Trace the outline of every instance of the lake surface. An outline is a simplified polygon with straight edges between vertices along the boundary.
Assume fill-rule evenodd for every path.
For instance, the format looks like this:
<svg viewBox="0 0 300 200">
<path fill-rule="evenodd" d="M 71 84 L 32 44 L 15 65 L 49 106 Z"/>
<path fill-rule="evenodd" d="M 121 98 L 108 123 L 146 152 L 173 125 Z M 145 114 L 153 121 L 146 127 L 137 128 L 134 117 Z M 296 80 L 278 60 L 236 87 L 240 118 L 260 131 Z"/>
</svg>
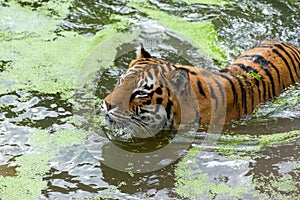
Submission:
<svg viewBox="0 0 300 200">
<path fill-rule="evenodd" d="M 300 88 L 298 84 L 288 89 L 274 101 L 261 105 L 255 113 L 245 119 L 225 125 L 218 134 L 206 133 L 207 127 L 201 127 L 192 133 L 192 140 L 180 141 L 182 152 L 175 156 L 169 152 L 156 162 L 154 158 L 159 155 L 169 140 L 164 137 L 156 138 L 134 144 L 122 143 L 111 143 L 106 136 L 107 129 L 98 113 L 99 101 L 112 91 L 119 76 L 126 71 L 129 62 L 136 57 L 135 49 L 140 42 L 155 56 L 177 63 L 190 64 L 212 70 L 218 69 L 222 62 L 200 53 L 188 38 L 167 28 L 157 19 L 151 18 L 149 14 L 129 5 L 127 1 L 72 1 L 67 8 L 67 13 L 55 31 L 58 37 L 70 31 L 86 38 L 91 38 L 117 20 L 110 17 L 115 14 L 128 18 L 141 32 L 130 42 L 125 42 L 116 48 L 116 55 L 109 68 L 99 65 L 90 85 L 79 88 L 71 97 L 65 97 L 60 93 L 42 92 L 31 87 L 31 83 L 26 83 L 29 89 L 4 90 L 15 83 L 0 79 L 0 196 L 4 199 L 14 199 L 21 196 L 25 199 L 94 199 L 236 199 L 297 199 L 300 193 Z M 160 1 L 152 0 L 148 2 L 158 10 L 173 16 L 177 16 L 190 22 L 210 21 L 215 27 L 220 45 L 226 53 L 226 62 L 230 63 L 243 52 L 267 40 L 279 40 L 286 41 L 300 47 L 300 2 L 291 0 L 231 1 L 224 5 L 188 4 L 181 1 Z M 0 1 L 0 7 L 2 11 L 16 7 L 16 12 L 22 10 L 16 5 L 35 11 L 41 7 L 43 1 L 15 1 L 13 5 L 6 1 Z M 4 73 L 14 61 L 6 59 L 0 55 L 0 73 Z M 0 35 L 2 41 L 6 41 L 3 25 L 9 19 L 3 17 Z M 12 27 L 22 30 L 22 26 L 10 18 Z M 144 157 L 132 159 L 123 157 L 136 156 L 142 153 Z M 48 8 L 49 15 L 56 15 L 54 5 L 52 10 Z M 82 74 L 78 71 L 77 80 L 70 80 L 78 83 Z M 35 77 L 35 70 L 24 75 Z M 95 50 L 105 52 L 107 45 Z M 69 75 L 67 70 L 63 76 L 67 78 L 72 75 L 71 70 Z M 119 149 L 127 150 L 124 154 L 119 153 Z M 68 3 L 64 0 L 60 6 Z M 19 37 L 20 43 L 25 38 Z M 20 188 L 19 194 L 15 187 Z"/>
</svg>

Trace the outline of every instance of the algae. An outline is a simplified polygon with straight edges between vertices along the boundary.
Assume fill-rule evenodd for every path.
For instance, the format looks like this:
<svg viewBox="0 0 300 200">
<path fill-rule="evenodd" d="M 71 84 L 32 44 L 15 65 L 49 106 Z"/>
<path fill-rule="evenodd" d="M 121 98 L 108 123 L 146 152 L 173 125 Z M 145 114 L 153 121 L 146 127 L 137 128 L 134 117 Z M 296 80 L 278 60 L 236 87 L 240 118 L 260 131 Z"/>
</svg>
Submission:
<svg viewBox="0 0 300 200">
<path fill-rule="evenodd" d="M 236 199 L 240 199 L 251 189 L 248 185 L 230 186 L 224 182 L 218 182 L 220 183 L 210 181 L 207 174 L 202 171 L 199 166 L 196 162 L 196 156 L 201 152 L 201 148 L 197 147 L 193 147 L 195 148 L 190 149 L 188 155 L 183 158 L 183 160 L 179 162 L 175 170 L 176 188 L 176 192 L 182 197 L 190 199 L 213 199 L 217 196 L 221 194 L 222 198 L 229 199 L 233 198 Z"/>
<path fill-rule="evenodd" d="M 218 35 L 213 24 L 209 21 L 195 22 L 189 22 L 183 19 L 176 16 L 171 15 L 158 9 L 154 6 L 149 3 L 145 0 L 139 1 L 130 0 L 128 4 L 139 11 L 145 13 L 151 18 L 156 20 L 163 26 L 178 34 L 183 38 L 190 42 L 191 44 L 199 49 L 199 53 L 207 55 L 217 61 L 223 65 L 226 59 L 225 53 L 220 47 L 219 42 L 217 38 Z"/>
<path fill-rule="evenodd" d="M 258 137 L 259 145 L 262 146 L 271 146 L 276 145 L 285 144 L 293 142 L 299 141 L 300 137 L 300 130 L 293 130 L 295 131 L 291 131 L 282 133 L 277 133 L 269 135 L 262 135 Z"/>
<path fill-rule="evenodd" d="M 126 18 L 107 27 L 91 37 L 79 35 L 78 33 L 70 31 L 60 31 L 57 33 L 58 27 L 67 13 L 66 10 L 70 5 L 71 1 L 65 1 L 63 6 L 59 6 L 59 3 L 48 1 L 45 10 L 49 10 L 49 7 L 55 9 L 59 7 L 58 15 L 54 17 L 50 17 L 46 14 L 42 15 L 39 11 L 45 6 L 40 7 L 37 11 L 27 7 L 23 7 L 14 2 L 9 3 L 7 7 L 0 7 L 0 12 L 5 14 L 5 20 L 0 20 L 0 60 L 11 62 L 9 67 L 2 71 L 0 75 L 1 84 L 0 82 L 1 93 L 8 93 L 16 90 L 35 91 L 51 94 L 60 93 L 66 99 L 71 98 L 75 86 L 74 82 L 76 79 L 81 68 L 85 61 L 94 50 L 105 52 L 104 57 L 93 58 L 97 61 L 103 59 L 114 58 L 116 50 L 112 51 L 97 48 L 102 42 L 118 36 L 118 40 L 112 40 L 113 48 L 131 40 L 138 35 L 128 32 L 121 32 L 130 25 Z M 104 66 L 98 63 L 98 69 Z M 105 48 L 102 44 L 101 48 Z"/>
<path fill-rule="evenodd" d="M 251 141 L 248 143 L 257 144 L 262 147 L 267 146 L 277 145 L 284 144 L 297 141 L 300 137 L 300 130 L 294 130 L 292 131 L 280 133 L 275 133 L 268 135 L 259 135 L 255 136 L 247 135 L 239 135 L 237 134 L 234 136 L 236 144 L 248 144 L 244 141 Z M 222 139 L 224 139 L 227 137 L 225 136 L 221 136 Z M 226 141 L 230 143 L 230 139 Z"/>
<path fill-rule="evenodd" d="M 261 156 L 258 152 L 262 150 L 267 147 L 276 146 L 289 143 L 297 142 L 300 138 L 300 130 L 296 130 L 287 132 L 279 133 L 275 133 L 268 135 L 242 135 L 236 134 L 233 136 L 221 135 L 217 143 L 217 147 L 218 147 L 216 151 L 229 158 L 244 159 L 254 158 L 258 158 Z M 246 154 L 248 156 L 243 156 Z"/>
<path fill-rule="evenodd" d="M 6 70 L 1 73 L 0 78 L 4 79 L 7 82 L 13 84 L 6 88 L 6 93 L 11 91 L 18 90 L 37 91 L 50 94 L 61 93 L 64 98 L 71 97 L 74 86 L 74 81 L 77 78 L 80 68 L 88 55 L 94 51 L 95 46 L 98 46 L 99 42 L 106 39 L 117 33 L 115 30 L 109 29 L 104 29 L 98 33 L 94 38 L 87 38 L 71 32 L 60 33 L 64 37 L 60 37 L 53 41 L 43 41 L 38 38 L 28 38 L 21 40 L 23 41 L 17 40 L 7 42 L 3 41 L 0 42 L 1 46 L 0 53 L 1 57 L 6 60 L 13 60 L 12 68 Z M 127 38 L 125 34 L 120 34 L 119 38 L 123 37 L 123 42 Z M 14 52 L 5 57 L 4 58 L 5 52 Z"/>
<path fill-rule="evenodd" d="M 42 178 L 43 174 L 51 168 L 47 164 L 49 159 L 53 158 L 53 153 L 52 155 L 47 152 L 42 153 L 36 153 L 24 155 L 16 159 L 16 162 L 18 166 L 16 169 L 17 173 L 17 176 L 11 177 L 0 177 L 0 193 L 3 199 L 8 200 L 13 200 L 18 199 L 27 200 L 38 199 L 41 193 L 41 190 L 45 188 L 47 184 Z"/>
<path fill-rule="evenodd" d="M 258 80 L 262 80 L 263 76 L 262 78 L 262 75 L 253 71 L 250 71 L 252 72 L 247 73 L 255 79 Z"/>
<path fill-rule="evenodd" d="M 255 185 L 257 189 L 261 190 L 262 193 L 265 198 L 261 198 L 264 199 L 272 199 L 291 200 L 295 200 L 299 198 L 297 192 L 299 189 L 299 183 L 300 185 L 299 179 L 294 179 L 290 174 L 286 174 L 279 176 L 272 173 L 267 176 L 263 174 L 259 174 L 259 178 L 258 176 L 254 181 L 254 185 Z M 295 170 L 297 169 L 292 169 Z"/>
<path fill-rule="evenodd" d="M 188 151 L 190 152 L 178 164 L 175 170 L 176 188 L 176 192 L 182 197 L 192 199 L 199 199 L 199 197 L 208 199 L 212 199 L 219 195 L 223 197 L 237 199 L 242 199 L 244 195 L 249 194 L 249 190 L 253 196 L 256 196 L 262 199 L 267 199 L 271 197 L 275 199 L 287 199 L 287 196 L 282 193 L 290 193 L 298 190 L 295 188 L 299 185 L 299 181 L 295 181 L 288 173 L 278 178 L 274 176 L 266 177 L 263 174 L 253 181 L 251 185 L 247 184 L 234 187 L 222 182 L 218 183 L 212 182 L 208 179 L 208 175 L 202 171 L 196 161 L 196 156 L 200 154 L 202 149 L 196 146 Z M 230 136 L 222 135 L 216 143 L 216 151 L 225 157 L 236 160 L 245 160 L 249 161 L 259 157 L 259 152 L 264 148 L 276 145 L 288 144 L 292 144 L 300 140 L 300 130 L 293 131 L 268 135 L 253 136 L 247 135 L 240 135 Z M 263 194 L 255 189 L 261 187 L 266 191 Z M 267 191 L 265 188 L 266 187 L 265 183 L 269 183 Z M 294 165 L 294 171 L 296 171 L 297 165 Z"/>
<path fill-rule="evenodd" d="M 74 130 L 64 130 L 58 131 L 52 134 L 45 130 L 36 130 L 29 138 L 27 143 L 34 149 L 33 153 L 23 155 L 17 158 L 16 159 L 16 176 L 12 177 L 0 177 L 0 193 L 3 198 L 7 200 L 13 199 L 11 200 L 19 199 L 26 200 L 39 199 L 42 190 L 46 188 L 47 182 L 43 178 L 46 172 L 50 171 L 50 166 L 47 164 L 50 160 L 55 158 L 55 156 L 58 152 L 60 147 L 66 147 L 74 145 L 81 144 L 84 139 L 86 133 L 84 131 Z"/>
<path fill-rule="evenodd" d="M 75 144 L 80 144 L 84 139 L 86 133 L 85 132 L 80 130 L 75 129 L 73 130 L 61 130 L 56 132 L 52 134 L 45 130 L 37 130 L 29 139 L 28 143 L 32 146 L 38 149 L 43 150 L 47 150 L 51 149 L 55 150 L 58 147 L 66 147 L 71 146 Z"/>
<path fill-rule="evenodd" d="M 99 68 L 106 68 L 110 67 L 114 60 L 117 53 L 117 47 L 124 43 L 129 42 L 136 38 L 140 32 L 140 30 L 136 29 L 132 32 L 118 32 L 117 29 L 124 28 L 124 24 L 129 23 L 126 21 L 124 21 L 119 24 L 117 23 L 113 25 L 108 27 L 100 32 L 101 37 L 97 38 L 95 42 L 93 42 L 97 44 L 92 47 L 92 49 L 89 54 L 85 57 L 84 61 L 81 65 L 81 67 L 75 79 L 76 83 L 75 82 L 76 87 L 82 87 L 85 83 L 88 87 L 94 80 L 94 76 L 99 70 Z M 91 89 L 93 88 L 88 88 Z"/>
</svg>

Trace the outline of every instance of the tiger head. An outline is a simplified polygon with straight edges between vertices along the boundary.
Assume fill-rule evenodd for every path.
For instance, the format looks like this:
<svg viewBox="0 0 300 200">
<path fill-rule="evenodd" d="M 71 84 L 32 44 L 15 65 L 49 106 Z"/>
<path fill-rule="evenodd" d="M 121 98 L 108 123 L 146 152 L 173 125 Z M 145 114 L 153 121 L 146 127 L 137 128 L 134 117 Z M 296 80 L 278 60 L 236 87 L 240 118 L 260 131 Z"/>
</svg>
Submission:
<svg viewBox="0 0 300 200">
<path fill-rule="evenodd" d="M 106 123 L 111 127 L 121 132 L 127 131 L 134 132 L 134 137 L 148 137 L 152 136 L 162 129 L 168 128 L 176 128 L 184 121 L 188 123 L 193 119 L 196 121 L 195 116 L 196 116 L 197 104 L 190 98 L 195 98 L 192 94 L 190 84 L 188 71 L 183 67 L 158 59 L 154 58 L 145 50 L 141 44 L 139 51 L 139 56 L 129 64 L 129 68 L 119 79 L 114 89 L 104 100 L 101 107 L 104 114 Z"/>
</svg>

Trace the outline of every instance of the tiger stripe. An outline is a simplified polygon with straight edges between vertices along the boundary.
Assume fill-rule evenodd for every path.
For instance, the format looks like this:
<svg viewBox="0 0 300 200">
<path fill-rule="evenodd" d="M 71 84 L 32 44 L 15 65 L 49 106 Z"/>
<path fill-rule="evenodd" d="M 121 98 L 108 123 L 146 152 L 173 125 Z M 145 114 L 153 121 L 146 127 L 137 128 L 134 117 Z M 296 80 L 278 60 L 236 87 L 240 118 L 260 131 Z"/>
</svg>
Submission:
<svg viewBox="0 0 300 200">
<path fill-rule="evenodd" d="M 297 68 L 293 58 L 291 56 L 289 52 L 287 52 L 286 48 L 283 48 L 283 46 L 279 44 L 277 44 L 273 45 L 277 47 L 285 53 L 292 63 L 294 71 L 293 76 L 296 75 L 297 71 Z"/>
<path fill-rule="evenodd" d="M 273 54 L 274 53 L 279 57 L 280 57 L 285 64 L 285 66 L 288 70 L 290 78 L 293 84 L 294 82 L 295 84 L 294 76 L 293 78 L 293 73 L 285 57 L 276 49 L 272 49 Z M 259 46 L 262 47 L 266 48 L 270 48 L 273 46 Z"/>
<path fill-rule="evenodd" d="M 197 80 L 197 83 L 198 89 L 201 95 L 203 95 L 206 99 L 207 97 L 202 86 L 202 84 L 200 80 Z"/>
<path fill-rule="evenodd" d="M 297 64 L 298 63 L 300 62 L 300 54 L 295 47 L 291 46 L 286 45 L 288 44 L 283 43 L 282 45 L 286 48 L 290 50 L 293 56 L 293 59 L 291 56 L 290 59 L 292 60 L 293 64 L 295 67 L 296 76 L 297 74 L 299 79 L 300 73 L 300 69 L 299 65 L 297 69 L 295 62 L 294 64 L 294 62 L 295 60 Z"/>
<path fill-rule="evenodd" d="M 228 76 L 228 74 L 216 73 L 217 76 L 219 76 L 224 79 L 228 81 L 231 87 L 232 93 L 233 97 L 234 95 L 234 100 L 236 108 L 238 107 L 237 103 L 239 100 L 238 101 L 238 97 L 237 93 L 236 88 L 233 81 Z"/>
</svg>

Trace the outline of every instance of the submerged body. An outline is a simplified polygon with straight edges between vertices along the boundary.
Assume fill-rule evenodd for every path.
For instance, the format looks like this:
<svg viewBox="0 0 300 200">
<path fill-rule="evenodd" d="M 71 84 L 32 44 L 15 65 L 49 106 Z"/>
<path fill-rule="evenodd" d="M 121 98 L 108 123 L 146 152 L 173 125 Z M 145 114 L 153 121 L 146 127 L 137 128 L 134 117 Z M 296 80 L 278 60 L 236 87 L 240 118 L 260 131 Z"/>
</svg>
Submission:
<svg viewBox="0 0 300 200">
<path fill-rule="evenodd" d="M 175 64 L 151 57 L 151 55 L 141 47 L 139 57 L 131 62 L 127 71 L 120 79 L 115 89 L 105 99 L 102 106 L 108 123 L 116 127 L 139 126 L 154 129 L 177 127 L 183 123 L 189 123 L 197 121 L 206 124 L 214 121 L 220 123 L 228 122 L 240 119 L 251 113 L 258 104 L 269 100 L 277 96 L 287 87 L 299 81 L 300 73 L 300 50 L 291 44 L 280 42 L 267 42 L 244 53 L 239 57 L 230 65 L 224 69 L 217 71 L 210 71 L 190 66 L 184 66 Z"/>
</svg>

